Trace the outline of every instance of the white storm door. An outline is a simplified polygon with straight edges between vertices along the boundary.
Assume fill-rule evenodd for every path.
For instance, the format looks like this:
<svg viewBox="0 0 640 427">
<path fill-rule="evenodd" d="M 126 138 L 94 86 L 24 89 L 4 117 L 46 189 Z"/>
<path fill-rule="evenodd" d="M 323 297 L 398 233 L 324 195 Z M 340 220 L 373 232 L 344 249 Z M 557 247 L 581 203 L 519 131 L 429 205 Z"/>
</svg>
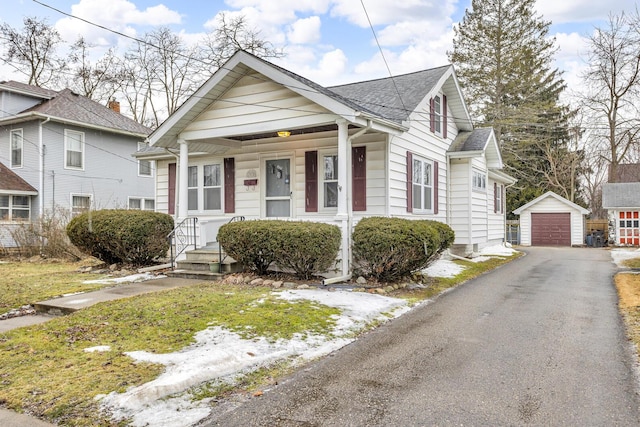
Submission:
<svg viewBox="0 0 640 427">
<path fill-rule="evenodd" d="M 266 182 L 266 217 L 291 217 L 291 192 L 290 185 L 291 181 L 290 168 L 290 159 L 280 159 L 276 160 L 266 160 L 265 164 Z"/>
</svg>

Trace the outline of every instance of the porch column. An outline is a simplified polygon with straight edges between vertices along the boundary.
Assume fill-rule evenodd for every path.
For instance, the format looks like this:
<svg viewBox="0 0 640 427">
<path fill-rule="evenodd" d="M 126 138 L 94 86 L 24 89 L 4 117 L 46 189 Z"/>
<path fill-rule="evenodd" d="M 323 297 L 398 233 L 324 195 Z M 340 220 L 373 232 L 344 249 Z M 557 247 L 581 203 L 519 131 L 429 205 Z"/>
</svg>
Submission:
<svg viewBox="0 0 640 427">
<path fill-rule="evenodd" d="M 341 275 L 346 277 L 350 272 L 350 243 L 351 239 L 348 203 L 349 203 L 348 196 L 350 192 L 348 189 L 349 183 L 348 179 L 349 175 L 349 166 L 348 162 L 349 156 L 348 124 L 346 120 L 339 118 L 336 122 L 338 126 L 338 202 L 336 220 L 341 228 L 342 240 L 341 245 L 342 257 Z"/>
<path fill-rule="evenodd" d="M 348 145 L 348 125 L 345 119 L 338 119 L 336 122 L 338 126 L 338 194 L 337 217 L 339 218 L 343 217 L 347 219 L 348 215 L 348 162 L 349 154 Z"/>
<path fill-rule="evenodd" d="M 186 219 L 188 216 L 188 146 L 186 141 L 182 139 L 178 139 L 178 143 L 180 147 L 179 166 L 178 193 L 178 220 Z"/>
</svg>

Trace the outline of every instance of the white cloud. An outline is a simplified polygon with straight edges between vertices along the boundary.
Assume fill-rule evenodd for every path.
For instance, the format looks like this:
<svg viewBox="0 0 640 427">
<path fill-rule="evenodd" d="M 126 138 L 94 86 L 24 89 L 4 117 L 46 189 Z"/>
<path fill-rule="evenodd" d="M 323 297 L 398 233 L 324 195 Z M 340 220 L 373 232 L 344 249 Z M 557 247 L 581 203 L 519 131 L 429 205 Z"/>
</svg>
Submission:
<svg viewBox="0 0 640 427">
<path fill-rule="evenodd" d="M 454 10 L 457 0 L 434 1 L 432 0 L 407 0 L 399 1 L 377 0 L 366 0 L 364 9 L 361 2 L 352 0 L 335 0 L 331 10 L 331 16 L 336 17 L 344 17 L 350 22 L 361 27 L 369 27 L 369 19 L 374 26 L 394 24 L 399 22 L 421 20 L 428 16 L 432 22 L 437 22 L 442 19 L 449 19 Z"/>
<path fill-rule="evenodd" d="M 316 43 L 321 39 L 321 35 L 320 31 L 321 27 L 321 21 L 319 16 L 311 16 L 311 17 L 300 19 L 296 21 L 291 25 L 287 34 L 287 38 L 291 43 L 298 44 L 303 44 Z"/>
<path fill-rule="evenodd" d="M 598 20 L 606 18 L 610 12 L 617 14 L 622 11 L 631 12 L 635 9 L 635 0 L 612 0 L 604 1 L 582 0 L 563 1 L 553 0 L 537 0 L 535 7 L 538 12 L 543 15 L 544 19 L 549 20 L 556 24 L 572 22 Z"/>
<path fill-rule="evenodd" d="M 319 58 L 315 51 L 311 48 L 300 46 L 295 46 L 287 49 L 287 56 L 277 61 L 282 66 L 304 77 L 324 86 L 329 86 L 345 82 L 345 76 L 348 76 L 347 69 L 348 59 L 344 52 L 340 49 L 335 49 L 323 53 Z"/>
</svg>

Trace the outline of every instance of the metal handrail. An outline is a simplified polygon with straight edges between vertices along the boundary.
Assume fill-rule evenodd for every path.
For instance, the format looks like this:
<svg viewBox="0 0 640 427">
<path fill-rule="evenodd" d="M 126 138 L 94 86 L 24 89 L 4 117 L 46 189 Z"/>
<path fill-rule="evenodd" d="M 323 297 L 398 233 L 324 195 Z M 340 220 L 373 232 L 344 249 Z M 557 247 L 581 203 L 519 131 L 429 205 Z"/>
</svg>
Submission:
<svg viewBox="0 0 640 427">
<path fill-rule="evenodd" d="M 170 259 L 171 269 L 174 269 L 175 259 L 193 244 L 193 249 L 197 249 L 197 243 L 196 226 L 198 221 L 198 217 L 187 217 L 174 227 L 174 228 L 167 236 L 170 247 Z M 192 225 L 193 231 L 191 236 L 188 231 Z M 174 238 L 176 243 L 175 246 L 175 255 L 174 252 Z M 186 227 L 187 233 L 183 232 Z"/>
<path fill-rule="evenodd" d="M 221 267 L 224 260 L 227 256 L 226 252 L 223 260 L 222 255 L 222 248 L 218 239 L 216 235 L 216 241 L 218 245 L 219 252 L 218 256 L 218 260 Z M 244 221 L 246 217 L 242 216 L 233 216 L 228 223 L 230 223 L 240 221 Z"/>
</svg>

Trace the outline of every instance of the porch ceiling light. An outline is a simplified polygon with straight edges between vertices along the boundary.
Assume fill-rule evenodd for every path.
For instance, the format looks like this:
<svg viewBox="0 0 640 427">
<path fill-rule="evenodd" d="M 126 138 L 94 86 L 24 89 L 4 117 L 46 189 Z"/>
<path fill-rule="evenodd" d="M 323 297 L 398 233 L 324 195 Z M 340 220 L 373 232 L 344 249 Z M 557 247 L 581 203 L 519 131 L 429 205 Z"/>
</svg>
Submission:
<svg viewBox="0 0 640 427">
<path fill-rule="evenodd" d="M 277 134 L 280 137 L 289 137 L 291 134 L 291 132 L 289 131 L 278 131 Z"/>
</svg>

